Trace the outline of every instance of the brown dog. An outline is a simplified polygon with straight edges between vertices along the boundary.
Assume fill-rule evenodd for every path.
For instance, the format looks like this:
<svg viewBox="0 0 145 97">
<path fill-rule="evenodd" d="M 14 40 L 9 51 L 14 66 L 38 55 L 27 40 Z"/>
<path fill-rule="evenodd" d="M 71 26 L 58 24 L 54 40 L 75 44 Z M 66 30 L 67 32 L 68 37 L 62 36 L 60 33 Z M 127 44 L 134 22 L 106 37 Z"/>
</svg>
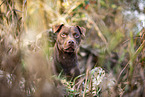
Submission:
<svg viewBox="0 0 145 97">
<path fill-rule="evenodd" d="M 78 48 L 81 41 L 81 39 L 84 35 L 86 30 L 85 29 L 85 28 L 77 26 L 64 26 L 62 23 L 61 25 L 53 26 L 53 29 L 54 33 L 57 33 L 57 37 L 54 49 L 55 49 L 54 52 L 54 70 L 56 74 L 60 73 L 63 69 L 63 73 L 67 76 L 66 77 L 70 79 L 70 78 L 74 78 L 73 79 L 80 74 L 80 71 L 78 67 L 77 53 L 76 52 Z"/>
</svg>

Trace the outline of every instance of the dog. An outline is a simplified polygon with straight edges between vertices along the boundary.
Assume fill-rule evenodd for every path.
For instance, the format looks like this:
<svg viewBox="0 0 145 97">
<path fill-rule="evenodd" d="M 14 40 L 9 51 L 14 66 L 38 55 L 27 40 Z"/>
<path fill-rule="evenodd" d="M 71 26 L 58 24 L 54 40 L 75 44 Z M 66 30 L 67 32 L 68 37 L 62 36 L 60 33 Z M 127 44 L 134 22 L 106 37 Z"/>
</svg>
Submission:
<svg viewBox="0 0 145 97">
<path fill-rule="evenodd" d="M 63 69 L 63 74 L 65 75 L 67 79 L 73 79 L 79 75 L 80 75 L 80 71 L 78 66 L 77 51 L 78 48 L 80 44 L 81 40 L 85 35 L 86 29 L 82 27 L 78 26 L 66 26 L 62 24 L 61 25 L 57 25 L 53 26 L 53 33 L 56 33 L 57 37 L 56 38 L 56 42 L 54 48 L 53 65 L 53 69 L 54 69 L 53 71 L 58 75 Z"/>
</svg>

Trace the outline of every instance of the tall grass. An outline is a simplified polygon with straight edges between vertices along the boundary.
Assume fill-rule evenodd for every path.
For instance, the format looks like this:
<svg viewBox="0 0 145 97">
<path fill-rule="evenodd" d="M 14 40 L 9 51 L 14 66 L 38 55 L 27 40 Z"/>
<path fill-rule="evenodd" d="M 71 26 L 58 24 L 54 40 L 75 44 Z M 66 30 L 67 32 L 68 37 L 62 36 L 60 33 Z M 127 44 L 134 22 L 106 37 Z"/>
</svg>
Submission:
<svg viewBox="0 0 145 97">
<path fill-rule="evenodd" d="M 134 29 L 137 29 L 136 24 L 139 23 L 138 19 L 134 16 L 133 18 L 129 18 L 122 13 L 126 7 L 125 4 L 123 7 L 124 2 L 113 2 L 113 4 L 111 0 L 100 0 L 96 1 L 90 0 L 42 0 L 2 0 L 0 3 L 0 97 L 19 97 L 23 96 L 42 97 L 61 97 L 66 96 L 70 97 L 77 96 L 81 96 L 86 97 L 95 96 L 100 97 L 125 96 L 144 96 L 144 76 L 145 54 L 145 31 L 144 27 L 137 35 Z M 80 70 L 83 73 L 79 76 L 80 80 L 75 86 L 75 82 L 67 81 L 64 77 L 60 76 L 53 76 L 51 71 L 52 57 L 53 51 L 52 47 L 55 41 L 52 30 L 52 25 L 58 24 L 63 23 L 66 25 L 76 25 L 83 26 L 87 30 L 85 39 L 82 42 L 78 54 L 80 66 Z"/>
</svg>

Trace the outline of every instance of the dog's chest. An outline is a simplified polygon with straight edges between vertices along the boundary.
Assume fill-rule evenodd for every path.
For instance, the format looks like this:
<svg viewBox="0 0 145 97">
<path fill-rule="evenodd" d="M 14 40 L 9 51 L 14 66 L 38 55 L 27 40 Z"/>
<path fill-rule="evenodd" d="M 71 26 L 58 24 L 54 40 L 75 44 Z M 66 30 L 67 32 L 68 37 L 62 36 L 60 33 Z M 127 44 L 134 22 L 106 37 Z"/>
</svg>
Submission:
<svg viewBox="0 0 145 97">
<path fill-rule="evenodd" d="M 71 68 L 76 66 L 77 64 L 77 60 L 76 55 L 73 55 L 69 54 L 71 55 L 67 54 L 68 55 L 63 54 L 59 56 L 59 62 L 63 69 L 64 68 Z"/>
</svg>

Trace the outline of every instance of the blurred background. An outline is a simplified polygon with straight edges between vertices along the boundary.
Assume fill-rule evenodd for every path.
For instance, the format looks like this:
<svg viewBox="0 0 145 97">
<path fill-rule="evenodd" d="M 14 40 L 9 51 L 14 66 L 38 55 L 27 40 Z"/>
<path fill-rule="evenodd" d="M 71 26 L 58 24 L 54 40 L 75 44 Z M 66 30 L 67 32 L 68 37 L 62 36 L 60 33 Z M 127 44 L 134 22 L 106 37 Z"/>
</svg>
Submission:
<svg viewBox="0 0 145 97">
<path fill-rule="evenodd" d="M 1 0 L 0 3 L 0 97 L 70 97 L 78 96 L 83 97 L 116 97 L 120 96 L 127 97 L 145 97 L 145 83 L 144 79 L 145 75 L 145 27 L 145 0 L 28 0 Z M 82 27 L 86 28 L 85 38 L 83 39 L 79 49 L 78 54 L 79 65 L 83 78 L 84 79 L 80 82 L 85 88 L 74 89 L 74 84 L 61 77 L 52 76 L 52 74 L 50 66 L 52 62 L 53 47 L 55 42 L 56 36 L 57 35 L 53 34 L 52 27 L 54 25 L 63 24 L 68 25 L 78 25 Z M 97 68 L 93 76 L 89 72 L 94 69 Z M 100 82 L 95 84 L 94 79 Z"/>
</svg>

